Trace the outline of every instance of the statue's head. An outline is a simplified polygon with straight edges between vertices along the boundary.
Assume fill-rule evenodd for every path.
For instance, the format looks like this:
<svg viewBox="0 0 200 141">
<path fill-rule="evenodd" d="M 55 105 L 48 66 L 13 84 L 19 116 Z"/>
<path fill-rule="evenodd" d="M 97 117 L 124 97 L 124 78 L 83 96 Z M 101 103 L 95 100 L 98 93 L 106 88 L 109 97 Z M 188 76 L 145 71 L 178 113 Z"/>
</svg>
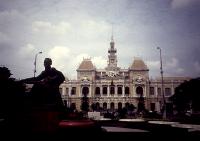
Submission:
<svg viewBox="0 0 200 141">
<path fill-rule="evenodd" d="M 51 58 L 45 58 L 44 63 L 45 68 L 48 67 L 50 67 L 52 65 L 52 61 Z"/>
</svg>

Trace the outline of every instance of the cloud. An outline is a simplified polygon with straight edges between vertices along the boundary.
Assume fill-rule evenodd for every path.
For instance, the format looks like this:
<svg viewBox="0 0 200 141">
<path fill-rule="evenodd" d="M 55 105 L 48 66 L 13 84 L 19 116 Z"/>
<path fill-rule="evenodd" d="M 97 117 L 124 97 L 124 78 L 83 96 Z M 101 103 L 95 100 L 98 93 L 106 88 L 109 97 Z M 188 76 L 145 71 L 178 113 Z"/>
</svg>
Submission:
<svg viewBox="0 0 200 141">
<path fill-rule="evenodd" d="M 71 27 L 70 23 L 66 22 L 60 22 L 57 24 L 52 24 L 51 22 L 43 21 L 36 21 L 32 23 L 32 28 L 33 32 L 39 33 L 43 32 L 41 33 L 52 34 L 56 34 L 61 35 L 66 34 L 69 30 L 70 32 Z"/>
<path fill-rule="evenodd" d="M 116 44 L 118 59 L 118 63 L 119 67 L 127 66 L 132 63 L 132 56 L 147 57 L 147 63 L 151 74 L 153 70 L 155 75 L 160 75 L 160 63 L 155 48 L 155 44 L 166 46 L 166 54 L 168 62 L 163 62 L 164 73 L 169 73 L 173 76 L 179 73 L 192 73 L 196 72 L 194 68 L 187 66 L 194 66 L 190 62 L 195 62 L 194 58 L 198 59 L 198 46 L 199 42 L 198 37 L 198 11 L 189 9 L 200 0 L 170 0 L 172 8 L 181 8 L 189 6 L 187 9 L 186 14 L 181 12 L 172 12 L 168 10 L 168 2 L 146 2 L 142 1 L 132 2 L 120 0 L 114 3 L 111 1 L 88 1 L 84 2 L 80 1 L 56 1 L 52 2 L 46 1 L 41 2 L 35 1 L 23 1 L 10 2 L 6 0 L 1 2 L 0 11 L 0 60 L 1 64 L 8 64 L 15 70 L 17 77 L 32 76 L 34 56 L 38 51 L 42 50 L 44 52 L 38 58 L 38 74 L 43 68 L 43 56 L 50 56 L 53 60 L 53 65 L 65 73 L 67 77 L 75 77 L 78 66 L 84 58 L 90 58 L 97 68 L 104 68 L 107 63 L 107 58 L 112 26 L 114 22 L 114 39 Z M 198 70 L 199 63 L 196 63 L 196 69 Z M 191 29 L 196 29 L 193 33 Z M 189 53 L 192 57 L 188 58 Z M 157 61 L 148 61 L 152 59 Z M 15 64 L 12 60 L 16 60 Z"/>
<path fill-rule="evenodd" d="M 179 62 L 177 58 L 172 58 L 171 60 L 170 58 L 168 62 L 166 62 L 165 67 L 169 69 L 178 67 Z"/>
<path fill-rule="evenodd" d="M 41 46 L 46 46 L 48 42 L 48 44 L 47 49 L 51 46 L 60 45 L 66 46 L 69 48 L 73 49 L 73 52 L 77 52 L 81 53 L 86 52 L 90 52 L 94 51 L 98 53 L 102 51 L 102 47 L 106 46 L 105 45 L 104 41 L 102 44 L 102 39 L 106 39 L 108 38 L 106 33 L 110 32 L 111 34 L 111 25 L 108 23 L 104 21 L 95 19 L 96 18 L 84 18 L 84 16 L 82 17 L 77 22 L 77 19 L 70 19 L 69 22 L 59 22 L 55 24 L 53 21 L 44 21 L 42 20 L 33 22 L 32 25 L 32 34 L 35 42 L 36 42 L 43 45 Z"/>
<path fill-rule="evenodd" d="M 199 62 L 195 62 L 194 64 L 194 68 L 196 72 L 200 72 L 200 63 Z"/>
<path fill-rule="evenodd" d="M 18 56 L 22 57 L 23 58 L 28 58 L 33 55 L 33 52 L 36 52 L 36 48 L 33 44 L 29 43 L 28 44 L 22 47 L 18 50 Z"/>
<path fill-rule="evenodd" d="M 107 52 L 107 50 L 103 52 L 104 48 L 108 49 L 107 44 L 109 48 L 109 43 L 102 43 L 102 39 L 106 39 L 107 32 L 111 29 L 111 25 L 106 22 L 101 20 L 97 20 L 94 18 L 84 18 L 82 17 L 79 21 L 71 19 L 70 23 L 66 22 L 58 22 L 57 24 L 53 24 L 53 22 L 40 20 L 41 21 L 34 21 L 32 24 L 32 32 L 36 34 L 35 39 L 41 43 L 46 44 L 47 40 L 49 45 L 45 49 L 48 55 L 52 58 L 54 67 L 61 70 L 67 77 L 75 79 L 76 77 L 76 70 L 79 66 L 83 59 L 84 58 L 91 58 L 93 64 L 99 68 L 104 68 L 107 62 L 101 55 Z M 54 45 L 56 44 L 60 44 L 63 46 Z"/>
<path fill-rule="evenodd" d="M 178 59 L 174 57 L 172 57 L 172 58 L 167 60 L 169 61 L 164 63 L 164 68 L 163 66 L 165 74 L 169 76 L 184 76 L 185 72 L 185 70 L 181 65 Z"/>
<path fill-rule="evenodd" d="M 79 24 L 78 25 L 76 20 L 72 20 L 69 22 L 63 21 L 56 24 L 53 23 L 49 21 L 41 21 L 43 20 L 38 21 L 34 21 L 32 24 L 32 29 L 33 33 L 44 34 L 50 34 L 63 35 L 67 34 L 70 35 L 70 38 L 77 39 L 78 36 L 80 40 L 80 38 L 83 39 L 92 39 L 96 38 L 96 40 L 99 36 L 97 35 L 101 35 L 110 30 L 111 30 L 111 28 L 110 24 L 104 21 L 101 21 L 90 18 L 84 19 L 85 18 L 78 20 Z"/>
<path fill-rule="evenodd" d="M 146 63 L 150 70 L 152 69 L 156 69 L 160 68 L 160 61 L 147 61 Z"/>
<path fill-rule="evenodd" d="M 0 43 L 5 43 L 10 41 L 9 37 L 5 34 L 2 32 L 0 32 Z"/>
<path fill-rule="evenodd" d="M 200 1 L 198 0 L 172 0 L 171 5 L 171 6 L 173 9 L 182 8 L 192 5 L 196 3 L 200 3 Z"/>
<path fill-rule="evenodd" d="M 74 54 L 73 55 L 71 51 L 68 47 L 64 46 L 55 46 L 49 50 L 48 55 L 52 60 L 52 67 L 54 67 L 63 73 L 66 77 L 71 78 L 75 78 L 76 74 L 75 69 L 76 64 L 75 63 L 76 58 Z"/>
<path fill-rule="evenodd" d="M 55 46 L 48 52 L 48 56 L 51 58 L 53 62 L 52 66 L 61 71 L 65 74 L 64 75 L 70 79 L 75 79 L 77 74 L 76 73 L 76 69 L 77 69 L 84 58 L 92 58 L 87 54 L 86 53 L 74 54 L 68 47 L 64 46 Z"/>
<path fill-rule="evenodd" d="M 91 59 L 91 56 L 86 53 L 82 53 L 78 55 L 77 55 L 74 60 L 74 63 L 78 64 L 77 65 L 77 69 L 78 67 L 83 60 L 84 59 Z"/>
<path fill-rule="evenodd" d="M 18 30 L 15 28 L 19 28 L 24 27 L 24 25 L 28 19 L 27 17 L 22 14 L 24 13 L 21 13 L 17 10 L 15 9 L 10 10 L 0 11 L 0 20 L 1 18 L 0 23 L 1 24 L 0 29 L 2 31 L 7 31 Z"/>
<path fill-rule="evenodd" d="M 77 75 L 77 72 L 76 71 L 83 60 L 83 59 L 90 58 L 91 59 L 90 55 L 89 55 L 86 53 L 82 53 L 75 55 L 71 55 L 69 64 L 70 66 L 68 70 L 66 70 L 70 73 L 67 74 L 68 77 L 72 79 L 76 79 Z"/>
<path fill-rule="evenodd" d="M 182 74 L 186 71 L 182 68 L 178 68 L 175 70 L 177 74 Z"/>
<path fill-rule="evenodd" d="M 107 64 L 107 60 L 105 59 L 101 56 L 95 56 L 91 57 L 89 54 L 83 53 L 78 55 L 77 55 L 73 61 L 73 63 L 75 63 L 77 67 L 75 68 L 77 69 L 82 61 L 84 60 L 82 59 L 91 59 L 92 62 L 94 66 L 98 69 L 100 69 L 105 68 L 105 67 Z"/>
<path fill-rule="evenodd" d="M 98 34 L 96 33 L 100 34 L 103 34 L 111 29 L 110 25 L 107 22 L 103 21 L 98 21 L 90 19 L 88 20 L 84 20 L 81 22 L 81 26 L 80 29 L 82 29 L 82 32 L 80 32 L 85 34 L 83 35 L 89 38 L 94 37 L 96 36 L 93 36 Z"/>
<path fill-rule="evenodd" d="M 53 66 L 54 64 L 56 68 L 57 67 L 60 69 L 64 69 L 68 61 L 69 61 L 71 51 L 70 53 L 70 49 L 64 46 L 56 46 L 54 47 L 53 48 L 49 50 L 48 54 L 53 61 Z"/>
<path fill-rule="evenodd" d="M 76 69 L 77 69 L 83 60 L 84 59 L 90 59 L 97 68 L 105 68 L 106 64 L 107 64 L 107 60 L 105 58 L 104 60 L 102 56 L 95 56 L 91 57 L 89 54 L 85 53 L 76 54 L 72 53 L 72 52 L 68 47 L 64 46 L 54 46 L 48 53 L 48 57 L 49 55 L 50 59 L 51 57 L 53 62 L 52 67 L 54 67 L 59 70 L 63 72 L 67 78 L 72 79 L 76 79 L 77 75 Z"/>
<path fill-rule="evenodd" d="M 94 65 L 98 68 L 96 69 L 101 69 L 105 68 L 107 64 L 107 60 L 102 57 L 103 56 L 100 56 L 92 58 L 93 65 Z"/>
<path fill-rule="evenodd" d="M 179 75 L 184 75 L 185 71 L 180 65 L 179 60 L 176 58 L 172 57 L 171 59 L 168 59 L 168 62 L 164 62 L 163 67 L 164 75 L 170 76 Z M 150 73 L 150 74 L 157 75 L 158 75 L 158 71 L 160 71 L 160 61 L 158 60 L 156 61 L 148 61 L 146 62 L 148 67 L 149 67 Z"/>
<path fill-rule="evenodd" d="M 21 13 L 18 13 L 20 12 L 15 9 L 11 9 L 13 10 L 5 10 L 0 12 L 0 19 L 5 20 L 0 22 L 11 21 L 18 19 L 16 18 L 22 17 Z"/>
</svg>

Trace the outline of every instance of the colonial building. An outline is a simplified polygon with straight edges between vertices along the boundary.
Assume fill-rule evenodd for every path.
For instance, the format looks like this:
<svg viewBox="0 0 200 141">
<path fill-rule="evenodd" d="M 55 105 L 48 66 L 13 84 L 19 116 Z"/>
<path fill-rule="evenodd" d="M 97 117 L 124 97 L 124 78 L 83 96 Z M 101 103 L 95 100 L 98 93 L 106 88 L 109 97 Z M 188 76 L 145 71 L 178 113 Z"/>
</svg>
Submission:
<svg viewBox="0 0 200 141">
<path fill-rule="evenodd" d="M 96 104 L 97 107 L 101 107 L 105 110 L 106 109 L 110 109 L 114 110 L 120 108 L 122 108 L 132 103 L 137 109 L 140 98 L 142 98 L 146 109 L 160 112 L 163 102 L 163 96 L 165 97 L 166 103 L 169 103 L 168 99 L 174 92 L 176 87 L 185 80 L 189 80 L 189 78 L 181 77 L 164 77 L 163 86 L 163 90 L 162 92 L 161 78 L 151 80 L 149 77 L 149 70 L 147 66 L 143 60 L 139 58 L 135 58 L 132 63 L 130 67 L 126 69 L 122 69 L 118 66 L 117 62 L 117 50 L 115 47 L 115 43 L 112 37 L 108 51 L 108 63 L 106 68 L 102 69 L 98 69 L 95 67 L 90 59 L 83 59 L 80 65 L 77 69 L 77 80 L 67 80 L 62 84 L 60 86 L 61 94 L 66 106 L 75 106 L 79 111 L 81 104 L 81 98 L 83 97 L 83 93 L 87 91 L 87 96 L 89 99 L 89 105 Z"/>
</svg>

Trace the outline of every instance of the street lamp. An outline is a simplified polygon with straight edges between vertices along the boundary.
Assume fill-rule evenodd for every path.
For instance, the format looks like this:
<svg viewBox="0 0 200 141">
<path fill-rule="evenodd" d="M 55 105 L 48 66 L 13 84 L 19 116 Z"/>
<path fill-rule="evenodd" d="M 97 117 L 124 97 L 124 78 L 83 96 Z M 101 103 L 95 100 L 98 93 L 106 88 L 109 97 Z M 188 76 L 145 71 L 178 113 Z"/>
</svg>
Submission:
<svg viewBox="0 0 200 141">
<path fill-rule="evenodd" d="M 37 56 L 38 54 L 42 54 L 42 51 L 41 51 L 37 53 L 36 52 L 34 63 L 34 78 L 35 76 L 36 70 L 36 66 Z"/>
<path fill-rule="evenodd" d="M 166 104 L 164 92 L 163 78 L 163 70 L 162 65 L 162 61 L 161 48 L 159 47 L 156 48 L 160 51 L 160 66 L 161 80 L 161 88 L 162 86 L 161 90 L 162 88 L 163 103 L 163 119 L 166 119 Z"/>
</svg>

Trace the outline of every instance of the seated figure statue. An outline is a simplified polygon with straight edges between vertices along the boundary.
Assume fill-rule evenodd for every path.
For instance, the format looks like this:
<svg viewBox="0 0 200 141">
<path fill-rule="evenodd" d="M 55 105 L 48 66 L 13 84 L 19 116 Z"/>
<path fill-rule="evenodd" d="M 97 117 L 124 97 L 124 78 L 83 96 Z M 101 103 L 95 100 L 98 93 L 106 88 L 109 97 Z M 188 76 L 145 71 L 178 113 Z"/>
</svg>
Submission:
<svg viewBox="0 0 200 141">
<path fill-rule="evenodd" d="M 46 121 L 49 120 L 59 121 L 61 119 L 60 118 L 64 112 L 64 106 L 61 95 L 59 91 L 59 87 L 60 85 L 65 79 L 64 75 L 59 71 L 52 67 L 51 68 L 52 62 L 53 61 L 49 58 L 45 58 L 44 63 L 45 70 L 43 71 L 36 77 L 29 78 L 21 80 L 23 83 L 30 84 L 34 84 L 30 92 L 32 105 L 32 109 L 34 114 L 35 117 L 36 115 L 36 119 L 43 119 L 41 118 L 42 114 L 44 118 L 44 121 L 37 121 L 38 122 L 42 122 L 43 125 L 45 120 Z M 46 120 L 45 117 L 48 117 L 48 119 Z M 45 114 L 45 113 L 49 115 L 43 115 L 44 114 Z M 51 126 L 47 125 L 45 125 L 49 127 Z M 50 123 L 47 124 L 51 124 L 51 121 Z"/>
</svg>

